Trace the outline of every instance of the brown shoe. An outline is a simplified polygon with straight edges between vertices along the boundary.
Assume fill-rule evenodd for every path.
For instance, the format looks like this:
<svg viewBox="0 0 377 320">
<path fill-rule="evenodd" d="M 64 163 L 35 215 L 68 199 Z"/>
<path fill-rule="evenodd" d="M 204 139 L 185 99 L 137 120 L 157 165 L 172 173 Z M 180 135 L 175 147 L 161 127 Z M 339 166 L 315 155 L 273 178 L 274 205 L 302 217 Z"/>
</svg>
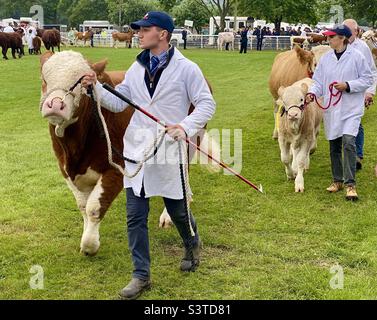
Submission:
<svg viewBox="0 0 377 320">
<path fill-rule="evenodd" d="M 344 187 L 342 182 L 333 182 L 326 190 L 331 193 L 335 193 L 341 190 L 343 190 Z"/>
<path fill-rule="evenodd" d="M 347 186 L 346 191 L 346 199 L 352 201 L 354 201 L 358 200 L 358 196 L 356 191 L 356 187 L 354 186 Z"/>
</svg>

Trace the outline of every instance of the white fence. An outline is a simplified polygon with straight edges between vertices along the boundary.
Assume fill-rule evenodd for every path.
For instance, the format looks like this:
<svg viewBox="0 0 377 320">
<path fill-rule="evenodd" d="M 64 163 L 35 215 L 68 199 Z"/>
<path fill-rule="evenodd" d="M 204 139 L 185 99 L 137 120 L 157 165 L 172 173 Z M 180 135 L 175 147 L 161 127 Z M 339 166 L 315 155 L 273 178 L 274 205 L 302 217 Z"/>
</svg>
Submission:
<svg viewBox="0 0 377 320">
<path fill-rule="evenodd" d="M 217 49 L 217 43 L 218 35 L 189 35 L 187 39 L 187 48 L 212 48 Z M 265 36 L 263 40 L 262 50 L 287 50 L 291 49 L 291 36 Z M 99 34 L 95 34 L 93 40 L 93 45 L 96 47 L 114 47 L 114 42 L 110 33 L 107 37 L 103 37 Z M 178 48 L 183 47 L 183 40 L 181 39 L 181 35 L 175 35 L 174 33 L 171 43 Z M 255 50 L 257 46 L 257 40 L 256 36 L 250 36 L 248 43 L 248 49 Z M 68 45 L 75 42 L 70 41 L 67 36 L 67 33 L 62 33 L 62 39 Z M 236 36 L 235 41 L 235 50 L 240 49 L 240 36 Z M 132 47 L 138 47 L 138 37 L 134 36 L 132 42 Z M 117 42 L 116 46 L 119 48 L 123 48 L 127 47 L 125 42 Z M 83 41 L 78 40 L 77 46 L 83 46 Z M 86 46 L 90 46 L 90 40 L 86 42 Z"/>
</svg>

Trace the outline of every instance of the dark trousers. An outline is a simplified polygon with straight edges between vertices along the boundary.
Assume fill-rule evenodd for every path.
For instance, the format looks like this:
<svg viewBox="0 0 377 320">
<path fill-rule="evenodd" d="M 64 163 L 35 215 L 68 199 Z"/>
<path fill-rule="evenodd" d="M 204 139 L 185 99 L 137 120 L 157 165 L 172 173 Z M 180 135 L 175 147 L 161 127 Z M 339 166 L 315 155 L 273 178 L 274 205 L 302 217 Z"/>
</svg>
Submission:
<svg viewBox="0 0 377 320">
<path fill-rule="evenodd" d="M 184 49 L 188 48 L 186 47 L 187 45 L 187 39 L 183 39 L 184 43 Z"/>
<path fill-rule="evenodd" d="M 247 41 L 243 41 L 242 40 L 241 45 L 240 53 L 247 53 Z"/>
<path fill-rule="evenodd" d="M 134 267 L 133 277 L 145 280 L 150 278 L 150 257 L 149 248 L 148 225 L 149 202 L 149 198 L 145 198 L 145 193 L 143 188 L 139 197 L 136 196 L 131 188 L 126 188 L 126 198 L 128 243 L 131 254 Z M 165 198 L 163 198 L 167 210 L 181 237 L 186 248 L 189 248 L 189 243 L 190 239 L 195 247 L 198 243 L 198 239 L 197 227 L 193 216 L 190 212 L 191 223 L 196 237 L 192 237 L 188 226 L 186 222 L 187 217 L 184 208 L 184 201 Z"/>
<path fill-rule="evenodd" d="M 356 185 L 356 148 L 355 137 L 350 135 L 343 135 L 343 137 L 340 137 L 334 140 L 330 140 L 330 150 L 331 164 L 333 180 L 335 182 L 343 182 L 347 185 Z M 342 150 L 343 152 L 343 160 L 342 157 Z"/>
<path fill-rule="evenodd" d="M 257 50 L 260 51 L 262 50 L 263 39 L 262 38 L 258 38 L 257 41 Z"/>
<path fill-rule="evenodd" d="M 363 159 L 364 151 L 363 153 L 364 145 L 364 129 L 361 123 L 360 124 L 359 131 L 357 136 L 356 139 L 356 147 L 357 157 L 360 157 L 358 158 Z"/>
</svg>

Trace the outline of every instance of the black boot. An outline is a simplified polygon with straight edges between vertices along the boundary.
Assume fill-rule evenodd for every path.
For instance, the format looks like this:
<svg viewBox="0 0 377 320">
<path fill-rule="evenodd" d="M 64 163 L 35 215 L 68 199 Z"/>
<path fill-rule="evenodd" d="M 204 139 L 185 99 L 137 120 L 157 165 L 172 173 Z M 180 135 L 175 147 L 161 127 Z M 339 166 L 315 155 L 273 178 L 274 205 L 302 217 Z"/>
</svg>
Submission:
<svg viewBox="0 0 377 320">
<path fill-rule="evenodd" d="M 127 286 L 120 291 L 119 295 L 121 299 L 126 300 L 134 300 L 138 298 L 143 292 L 150 289 L 151 287 L 151 282 L 148 278 L 148 280 L 144 280 L 136 278 L 132 278 L 132 279 Z"/>
<path fill-rule="evenodd" d="M 202 245 L 200 238 L 196 246 L 195 245 L 192 251 L 192 257 L 188 248 L 185 248 L 184 256 L 181 262 L 180 269 L 182 271 L 186 272 L 190 272 L 190 271 L 194 272 L 197 267 L 199 266 L 200 262 L 200 249 Z"/>
</svg>

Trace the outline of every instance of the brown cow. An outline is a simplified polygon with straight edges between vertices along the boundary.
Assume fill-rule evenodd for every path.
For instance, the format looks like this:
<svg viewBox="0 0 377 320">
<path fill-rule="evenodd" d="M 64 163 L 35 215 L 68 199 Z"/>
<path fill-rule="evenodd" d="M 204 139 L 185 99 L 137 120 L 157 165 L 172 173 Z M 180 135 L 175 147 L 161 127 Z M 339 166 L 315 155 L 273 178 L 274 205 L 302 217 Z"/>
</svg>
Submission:
<svg viewBox="0 0 377 320">
<path fill-rule="evenodd" d="M 100 137 L 100 131 L 94 118 L 91 99 L 86 95 L 80 85 L 73 90 L 73 94 L 67 95 L 63 103 L 62 97 L 73 84 L 84 74 L 93 69 L 97 74 L 100 80 L 115 86 L 110 77 L 105 71 L 106 61 L 99 62 L 90 66 L 80 53 L 69 51 L 64 51 L 57 54 L 47 53 L 41 56 L 42 90 L 41 110 L 42 116 L 48 120 L 53 149 L 58 160 L 59 167 L 63 176 L 74 195 L 79 209 L 83 215 L 84 227 L 81 243 L 81 252 L 87 255 L 95 255 L 99 248 L 99 229 L 100 223 L 111 204 L 123 188 L 123 175 L 109 164 L 107 156 L 108 152 L 105 140 Z M 105 109 L 101 109 L 107 124 L 112 145 L 119 150 L 123 150 L 123 137 L 133 112 L 133 108 L 127 108 L 123 112 L 115 114 Z M 119 165 L 124 166 L 123 160 L 114 155 L 113 160 Z"/>
<path fill-rule="evenodd" d="M 117 41 L 120 42 L 125 42 L 128 47 L 131 48 L 133 35 L 134 35 L 134 32 L 130 29 L 129 31 L 125 33 L 121 32 L 115 32 L 112 34 L 113 42 L 113 47 L 117 48 Z"/>
<path fill-rule="evenodd" d="M 58 51 L 60 52 L 61 37 L 59 31 L 55 29 L 51 29 L 53 30 L 45 30 L 42 35 L 42 40 L 46 49 L 49 50 L 50 50 L 51 48 L 52 52 L 54 52 L 54 47 L 58 47 Z"/>
<path fill-rule="evenodd" d="M 307 51 L 297 46 L 292 50 L 278 54 L 275 59 L 272 68 L 269 81 L 269 88 L 274 100 L 274 108 L 275 126 L 273 136 L 274 140 L 278 138 L 278 117 L 277 113 L 279 107 L 276 102 L 278 99 L 278 91 L 281 86 L 287 87 L 298 81 L 308 77 L 311 78 L 317 64 L 322 55 L 331 50 L 329 46 L 318 46 L 313 48 L 312 51 Z"/>
<path fill-rule="evenodd" d="M 91 38 L 95 31 L 89 30 L 85 32 L 76 32 L 75 35 L 75 43 L 76 47 L 78 44 L 78 40 L 83 41 L 83 45 L 85 46 L 86 45 L 86 41 L 90 41 Z"/>
<path fill-rule="evenodd" d="M 38 55 L 39 54 L 41 54 L 41 46 L 42 42 L 40 37 L 36 36 L 32 41 L 34 53 Z"/>
<path fill-rule="evenodd" d="M 0 45 L 2 49 L 3 58 L 7 60 L 7 52 L 10 47 L 11 49 L 13 58 L 16 59 L 16 51 L 20 59 L 24 54 L 24 47 L 22 41 L 22 37 L 20 33 L 18 32 L 7 33 L 1 32 L 0 35 Z"/>
<path fill-rule="evenodd" d="M 326 44 L 327 42 L 327 36 L 321 34 L 315 33 L 309 33 L 307 34 L 309 37 L 309 43 L 314 44 Z"/>
</svg>

